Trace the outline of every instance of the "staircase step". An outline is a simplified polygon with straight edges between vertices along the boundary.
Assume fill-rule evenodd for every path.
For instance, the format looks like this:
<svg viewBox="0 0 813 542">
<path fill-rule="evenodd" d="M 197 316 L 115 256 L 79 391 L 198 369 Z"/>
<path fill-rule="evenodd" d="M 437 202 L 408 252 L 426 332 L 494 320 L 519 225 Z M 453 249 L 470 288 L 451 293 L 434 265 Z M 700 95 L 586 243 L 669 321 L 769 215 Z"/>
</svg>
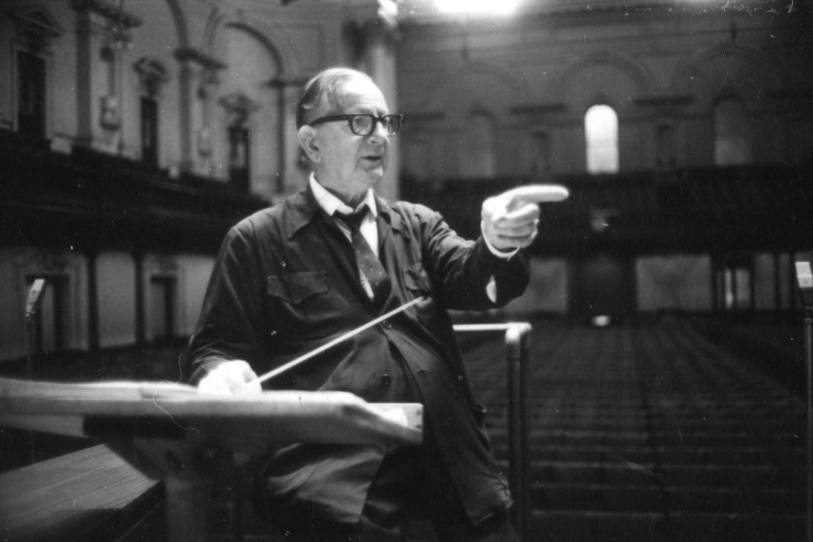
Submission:
<svg viewBox="0 0 813 542">
<path fill-rule="evenodd" d="M 574 428 L 563 428 L 558 430 L 536 429 L 530 430 L 529 445 L 531 449 L 538 446 L 558 444 L 562 446 L 574 445 L 581 446 L 592 446 L 639 447 L 652 445 L 674 447 L 682 447 L 687 446 L 725 448 L 731 447 L 740 448 L 761 443 L 768 447 L 803 447 L 803 432 L 775 432 L 768 438 L 758 438 L 752 433 L 745 431 L 716 431 L 690 432 L 657 430 L 653 433 L 643 429 L 639 431 L 620 431 Z M 508 438 L 507 431 L 498 431 L 493 428 L 487 429 L 494 446 L 505 445 Z"/>
<path fill-rule="evenodd" d="M 608 512 L 632 512 L 663 513 L 668 510 L 684 513 L 689 512 L 731 514 L 749 512 L 774 515 L 803 514 L 805 494 L 801 487 L 796 491 L 785 489 L 744 488 L 660 487 L 656 484 L 638 485 L 579 484 L 575 483 L 555 484 L 542 482 L 533 485 L 531 501 L 533 507 L 541 510 L 578 509 Z"/>
<path fill-rule="evenodd" d="M 532 445 L 529 451 L 531 460 L 554 461 L 628 461 L 636 463 L 652 461 L 655 456 L 663 463 L 684 464 L 709 464 L 726 463 L 748 465 L 777 464 L 798 464 L 804 461 L 805 452 L 803 448 L 768 448 L 751 446 L 722 448 L 710 446 L 696 447 L 691 446 L 675 447 L 629 447 L 623 448 L 604 445 L 587 445 L 571 443 L 565 445 Z M 494 455 L 499 460 L 507 459 L 508 450 L 505 445 L 494 449 Z"/>
<path fill-rule="evenodd" d="M 806 476 L 806 471 L 803 465 L 735 465 L 728 464 L 702 465 L 661 464 L 622 462 L 609 462 L 597 461 L 589 462 L 531 461 L 531 477 L 535 481 L 552 483 L 613 484 L 637 484 L 660 483 L 668 486 L 687 487 L 731 487 L 754 488 L 790 488 L 803 487 Z M 506 463 L 497 462 L 506 472 L 509 467 Z"/>
<path fill-rule="evenodd" d="M 659 513 L 665 509 L 662 501 L 664 497 L 660 489 L 655 484 L 626 485 L 618 484 L 538 483 L 533 486 L 531 494 L 531 505 L 534 509 L 545 510 L 590 510 L 608 512 L 636 512 Z"/>
<path fill-rule="evenodd" d="M 647 513 L 603 512 L 576 510 L 533 511 L 530 532 L 530 542 L 557 542 L 563 540 L 570 542 L 607 542 L 628 541 L 667 542 L 684 541 L 727 542 L 802 541 L 805 536 L 805 519 L 803 515 L 766 516 L 760 515 L 701 513 L 672 513 L 668 515 Z"/>
</svg>

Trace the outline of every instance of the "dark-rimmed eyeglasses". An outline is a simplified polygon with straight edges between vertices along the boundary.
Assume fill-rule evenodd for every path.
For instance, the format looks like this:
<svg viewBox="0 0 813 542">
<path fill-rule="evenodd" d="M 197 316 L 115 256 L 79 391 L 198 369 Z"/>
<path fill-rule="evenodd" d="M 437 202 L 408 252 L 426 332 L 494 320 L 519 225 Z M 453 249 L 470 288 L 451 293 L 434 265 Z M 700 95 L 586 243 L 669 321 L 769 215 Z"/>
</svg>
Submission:
<svg viewBox="0 0 813 542">
<path fill-rule="evenodd" d="M 371 114 L 342 114 L 340 115 L 332 115 L 321 117 L 309 123 L 310 127 L 321 123 L 339 121 L 347 121 L 352 133 L 359 136 L 370 136 L 375 130 L 378 122 L 385 128 L 388 136 L 393 136 L 397 134 L 401 127 L 404 116 L 403 114 L 391 115 L 375 116 Z"/>
</svg>

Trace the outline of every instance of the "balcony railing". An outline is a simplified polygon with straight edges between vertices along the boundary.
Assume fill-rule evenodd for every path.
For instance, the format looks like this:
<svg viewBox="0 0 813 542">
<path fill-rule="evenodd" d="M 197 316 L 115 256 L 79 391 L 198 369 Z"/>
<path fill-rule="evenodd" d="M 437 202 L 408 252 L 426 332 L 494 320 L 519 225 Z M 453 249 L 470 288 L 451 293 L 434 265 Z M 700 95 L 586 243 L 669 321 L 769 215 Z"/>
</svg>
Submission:
<svg viewBox="0 0 813 542">
<path fill-rule="evenodd" d="M 46 145 L 34 145 L 0 133 L 0 169 L 3 173 L 0 187 L 0 237 L 6 244 L 69 245 L 84 248 L 118 248 L 180 250 L 211 253 L 215 251 L 229 227 L 241 218 L 269 204 L 257 195 L 238 191 L 217 180 L 182 175 L 172 179 L 166 172 L 120 157 L 80 148 L 67 155 L 50 151 Z"/>
<path fill-rule="evenodd" d="M 541 205 L 543 214 L 539 238 L 532 249 L 538 253 L 564 254 L 600 250 L 613 250 L 636 254 L 662 251 L 771 250 L 793 250 L 813 247 L 813 164 L 769 165 L 717 168 L 696 168 L 664 172 L 646 171 L 596 176 L 586 175 L 562 175 L 548 181 L 566 185 L 571 195 L 565 202 Z M 403 198 L 423 203 L 441 212 L 453 228 L 466 237 L 479 234 L 480 206 L 484 198 L 517 185 L 541 181 L 529 178 L 510 177 L 485 179 L 404 182 L 402 188 Z"/>
</svg>

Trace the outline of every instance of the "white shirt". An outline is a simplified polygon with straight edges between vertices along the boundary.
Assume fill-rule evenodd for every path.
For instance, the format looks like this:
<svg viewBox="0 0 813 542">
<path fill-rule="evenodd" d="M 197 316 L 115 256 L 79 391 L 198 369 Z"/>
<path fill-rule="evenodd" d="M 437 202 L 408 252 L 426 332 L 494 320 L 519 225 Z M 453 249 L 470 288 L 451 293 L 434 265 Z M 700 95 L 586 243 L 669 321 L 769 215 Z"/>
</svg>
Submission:
<svg viewBox="0 0 813 542">
<path fill-rule="evenodd" d="M 333 216 L 337 212 L 341 214 L 351 214 L 363 205 L 367 206 L 369 211 L 365 216 L 360 226 L 360 232 L 377 257 L 379 249 L 377 224 L 376 220 L 378 212 L 372 188 L 368 189 L 365 199 L 355 210 L 351 208 L 326 189 L 316 180 L 312 173 L 309 182 L 312 191 L 318 204 L 329 216 Z M 337 224 L 349 241 L 351 237 L 350 231 L 345 223 L 339 220 Z"/>
<path fill-rule="evenodd" d="M 310 187 L 318 204 L 331 217 L 336 213 L 351 214 L 363 205 L 367 205 L 369 211 L 365 216 L 360 226 L 360 232 L 377 257 L 379 252 L 378 232 L 376 219 L 378 212 L 372 188 L 368 189 L 365 199 L 356 209 L 352 209 L 324 187 L 316 179 L 312 172 L 309 179 Z M 496 256 L 504 259 L 508 259 L 518 252 L 518 249 L 508 253 L 497 251 L 483 235 L 486 246 Z M 486 288 L 487 295 L 492 302 L 496 302 L 496 284 L 492 276 Z M 360 273 L 362 285 L 372 300 L 373 294 L 372 289 L 363 274 Z M 348 227 L 340 220 L 336 220 L 337 224 L 349 241 L 351 238 L 351 233 Z"/>
<path fill-rule="evenodd" d="M 311 174 L 309 181 L 311 189 L 319 206 L 331 217 L 336 213 L 349 215 L 364 205 L 368 206 L 368 211 L 365 215 L 359 228 L 361 234 L 377 258 L 379 253 L 378 232 L 376 219 L 378 212 L 372 189 L 368 189 L 365 199 L 356 209 L 352 209 L 324 187 L 315 179 L 315 175 Z M 374 296 L 372 288 L 363 272 L 359 269 L 359 274 L 362 286 L 371 300 Z M 341 220 L 336 220 L 335 222 L 347 239 L 351 242 L 351 233 L 349 227 Z"/>
</svg>

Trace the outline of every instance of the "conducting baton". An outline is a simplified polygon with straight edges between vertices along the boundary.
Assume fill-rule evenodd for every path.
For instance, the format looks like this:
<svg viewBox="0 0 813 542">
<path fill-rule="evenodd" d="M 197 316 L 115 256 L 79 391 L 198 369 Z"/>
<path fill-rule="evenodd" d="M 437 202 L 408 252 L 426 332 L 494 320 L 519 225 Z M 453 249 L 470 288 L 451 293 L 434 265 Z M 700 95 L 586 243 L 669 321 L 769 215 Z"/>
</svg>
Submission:
<svg viewBox="0 0 813 542">
<path fill-rule="evenodd" d="M 335 339 L 279 367 L 272 370 L 257 378 L 256 381 L 261 383 L 274 378 L 286 372 L 311 358 L 340 343 L 404 311 L 410 307 L 425 299 L 428 296 L 422 296 L 408 302 L 393 310 L 359 327 L 354 329 Z M 250 384 L 251 382 L 245 383 Z"/>
</svg>

